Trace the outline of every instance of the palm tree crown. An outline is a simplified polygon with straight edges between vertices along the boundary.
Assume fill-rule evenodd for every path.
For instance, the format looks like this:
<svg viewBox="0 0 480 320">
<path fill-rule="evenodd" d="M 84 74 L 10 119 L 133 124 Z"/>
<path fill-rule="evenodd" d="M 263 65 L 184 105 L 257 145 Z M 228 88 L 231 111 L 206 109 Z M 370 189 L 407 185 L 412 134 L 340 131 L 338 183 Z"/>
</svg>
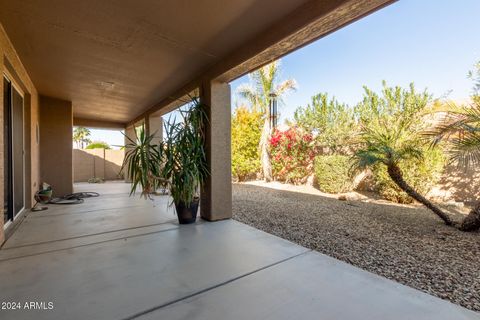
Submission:
<svg viewBox="0 0 480 320">
<path fill-rule="evenodd" d="M 363 145 L 355 154 L 355 166 L 359 169 L 364 169 L 375 165 L 379 163 L 386 165 L 397 165 L 402 161 L 412 159 L 419 159 L 423 158 L 422 140 L 410 131 L 410 121 L 398 121 L 395 124 L 387 121 L 379 121 L 375 127 L 366 126 L 362 125 L 360 134 L 359 135 L 360 141 Z"/>
<path fill-rule="evenodd" d="M 250 74 L 250 83 L 244 84 L 238 87 L 237 92 L 240 96 L 245 99 L 250 103 L 251 107 L 267 115 L 269 111 L 270 94 L 275 94 L 280 105 L 282 98 L 287 91 L 296 90 L 297 85 L 295 79 L 289 79 L 279 82 L 280 62 L 277 60 L 257 70 Z"/>
<path fill-rule="evenodd" d="M 279 106 L 283 102 L 282 97 L 289 91 L 297 89 L 295 80 L 291 79 L 279 82 L 279 61 L 275 61 L 267 65 L 250 74 L 250 83 L 241 85 L 237 90 L 240 97 L 247 100 L 250 104 L 254 111 L 259 111 L 263 114 L 264 122 L 259 147 L 263 174 L 265 181 L 270 181 L 273 179 L 268 146 L 268 141 L 272 131 L 270 124 L 270 113 L 269 106 L 272 93 L 276 96 Z"/>
<path fill-rule="evenodd" d="M 466 167 L 480 165 L 480 99 L 474 96 L 472 105 L 459 106 L 452 102 L 447 103 L 444 107 L 435 111 L 445 113 L 439 124 L 432 130 L 426 133 L 434 137 L 434 145 L 443 140 L 446 142 L 448 155 L 451 161 L 456 163 L 460 166 Z"/>
<path fill-rule="evenodd" d="M 76 142 L 77 146 L 83 148 L 87 143 L 87 145 L 92 142 L 91 141 L 88 137 L 90 136 L 91 132 L 88 128 L 82 127 L 77 127 L 74 129 L 73 136 L 73 141 Z"/>
</svg>

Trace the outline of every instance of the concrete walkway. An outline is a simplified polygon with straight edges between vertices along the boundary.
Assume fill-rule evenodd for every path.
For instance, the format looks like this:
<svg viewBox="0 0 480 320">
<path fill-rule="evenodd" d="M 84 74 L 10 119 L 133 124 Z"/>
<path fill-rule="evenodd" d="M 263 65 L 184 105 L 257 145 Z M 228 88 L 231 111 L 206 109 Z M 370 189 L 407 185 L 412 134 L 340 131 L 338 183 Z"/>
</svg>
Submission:
<svg viewBox="0 0 480 320">
<path fill-rule="evenodd" d="M 155 202 L 128 197 L 128 185 L 120 183 L 101 185 L 77 185 L 77 191 L 101 191 L 102 197 L 86 200 L 84 204 L 69 206 L 51 206 L 48 211 L 30 213 L 0 251 L 0 319 L 203 319 L 207 320 L 224 319 L 415 319 L 480 319 L 480 315 L 450 303 L 359 269 L 232 220 L 210 223 L 201 221 L 193 225 L 179 226 L 171 209 L 167 210 L 168 197 L 156 197 Z M 21 310 L 6 310 L 6 302 L 13 302 Z M 35 310 L 24 308 L 30 302 L 40 302 Z"/>
</svg>

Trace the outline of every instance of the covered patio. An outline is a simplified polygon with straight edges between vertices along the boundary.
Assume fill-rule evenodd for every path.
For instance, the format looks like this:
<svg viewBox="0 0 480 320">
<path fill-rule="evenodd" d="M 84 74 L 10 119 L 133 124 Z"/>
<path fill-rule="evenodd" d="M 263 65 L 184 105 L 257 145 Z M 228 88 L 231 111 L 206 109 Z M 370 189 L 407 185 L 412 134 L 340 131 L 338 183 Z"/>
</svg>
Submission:
<svg viewBox="0 0 480 320">
<path fill-rule="evenodd" d="M 255 319 L 458 319 L 480 319 L 479 314 L 378 276 L 232 220 L 228 220 L 212 223 L 200 221 L 193 225 L 179 226 L 172 211 L 167 209 L 168 196 L 156 196 L 154 201 L 128 197 L 129 185 L 124 183 L 80 184 L 75 186 L 75 191 L 99 191 L 101 197 L 88 199 L 80 205 L 51 205 L 47 211 L 29 213 L 0 251 L 0 290 L 3 302 L 22 302 L 22 310 L 0 310 L 1 319 Z M 30 301 L 53 303 L 52 310 L 25 310 L 23 304 Z"/>
<path fill-rule="evenodd" d="M 230 127 L 231 119 L 230 82 L 239 77 L 388 5 L 395 0 L 344 0 L 134 1 L 62 1 L 0 0 L 0 64 L 3 78 L 0 84 L 4 110 L 0 115 L 0 200 L 5 216 L 0 221 L 0 319 L 263 319 L 480 319 L 478 314 L 383 278 L 232 220 L 231 155 Z M 137 125 L 143 124 L 147 133 L 161 132 L 163 115 L 179 107 L 189 95 L 197 96 L 206 107 L 209 120 L 206 130 L 206 157 L 210 174 L 201 191 L 201 218 L 195 224 L 180 226 L 172 209 L 167 209 L 168 196 L 155 196 L 153 201 L 128 196 L 129 184 L 73 184 L 72 163 L 72 126 L 120 129 L 133 139 Z M 44 182 L 51 184 L 55 197 L 78 191 L 98 191 L 101 195 L 82 204 L 66 206 L 51 205 L 47 211 L 33 212 L 34 196 Z"/>
</svg>

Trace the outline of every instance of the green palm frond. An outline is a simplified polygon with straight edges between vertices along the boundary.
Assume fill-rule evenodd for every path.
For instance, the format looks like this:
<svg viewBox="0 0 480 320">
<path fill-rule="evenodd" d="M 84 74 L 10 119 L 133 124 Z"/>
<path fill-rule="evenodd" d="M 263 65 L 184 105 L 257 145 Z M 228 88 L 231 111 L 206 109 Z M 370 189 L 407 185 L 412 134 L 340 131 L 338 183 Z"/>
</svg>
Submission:
<svg viewBox="0 0 480 320">
<path fill-rule="evenodd" d="M 443 108 L 439 108 L 434 111 L 444 113 L 438 124 L 431 130 L 425 132 L 425 136 L 432 138 L 432 145 L 436 145 L 444 140 L 449 147 L 448 153 L 450 157 L 450 161 L 466 167 L 480 163 L 480 104 L 477 99 L 473 99 L 473 104 L 465 106 L 459 106 L 452 103 L 448 103 Z"/>
<path fill-rule="evenodd" d="M 398 165 L 399 163 L 409 159 L 422 160 L 427 141 L 420 134 L 423 123 L 418 120 L 418 116 L 426 105 L 427 94 L 416 94 L 413 85 L 408 92 L 397 87 L 393 88 L 384 87 L 383 97 L 382 98 L 365 88 L 368 96 L 365 99 L 361 108 L 371 107 L 366 111 L 368 118 L 359 117 L 360 123 L 360 131 L 357 137 L 357 144 L 359 148 L 353 156 L 355 169 L 364 169 L 368 167 L 372 167 L 378 164 L 391 165 Z"/>
<path fill-rule="evenodd" d="M 416 145 L 406 145 L 395 151 L 394 156 L 396 161 L 408 160 L 411 159 L 422 160 L 424 156 L 424 150 L 420 148 Z"/>
<path fill-rule="evenodd" d="M 283 103 L 282 97 L 288 92 L 296 89 L 296 84 L 295 80 L 291 79 L 286 80 L 278 84 L 280 61 L 275 61 L 269 64 L 268 64 L 253 72 L 249 75 L 250 83 L 240 85 L 237 90 L 237 94 L 243 99 L 244 99 L 249 103 L 253 110 L 259 111 L 268 116 L 268 108 L 270 101 L 270 94 L 272 93 L 276 94 L 279 105 Z"/>
<path fill-rule="evenodd" d="M 254 109 L 255 108 L 260 107 L 260 98 L 255 88 L 250 84 L 246 83 L 241 85 L 237 88 L 237 94 L 242 98 L 248 101 Z"/>
<path fill-rule="evenodd" d="M 292 79 L 288 79 L 278 84 L 272 92 L 274 92 L 277 98 L 277 102 L 281 105 L 285 103 L 284 102 L 283 98 L 285 94 L 292 91 L 296 91 L 297 87 L 297 83 L 296 80 Z"/>
<path fill-rule="evenodd" d="M 467 167 L 467 168 L 472 165 L 480 165 L 480 132 L 476 131 L 466 131 L 462 136 L 450 139 L 451 147 L 448 152 L 451 162 L 456 163 L 460 166 Z"/>
<path fill-rule="evenodd" d="M 288 79 L 282 82 L 277 85 L 274 91 L 276 94 L 280 96 L 289 91 L 298 89 L 297 88 L 297 84 L 296 80 L 292 79 Z"/>
</svg>

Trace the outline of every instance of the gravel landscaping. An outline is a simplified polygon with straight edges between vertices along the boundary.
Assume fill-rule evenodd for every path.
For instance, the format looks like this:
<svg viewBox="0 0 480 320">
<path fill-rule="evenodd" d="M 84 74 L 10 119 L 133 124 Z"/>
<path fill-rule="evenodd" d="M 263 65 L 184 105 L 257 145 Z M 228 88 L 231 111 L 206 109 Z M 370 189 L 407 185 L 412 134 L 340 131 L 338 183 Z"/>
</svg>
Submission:
<svg viewBox="0 0 480 320">
<path fill-rule="evenodd" d="M 476 311 L 480 311 L 480 233 L 465 233 L 446 226 L 429 211 L 421 207 L 407 206 L 361 201 L 341 201 L 331 197 L 273 189 L 248 184 L 233 184 L 233 215 L 235 219 L 270 233 L 344 261 L 364 269 L 426 292 Z"/>
</svg>

